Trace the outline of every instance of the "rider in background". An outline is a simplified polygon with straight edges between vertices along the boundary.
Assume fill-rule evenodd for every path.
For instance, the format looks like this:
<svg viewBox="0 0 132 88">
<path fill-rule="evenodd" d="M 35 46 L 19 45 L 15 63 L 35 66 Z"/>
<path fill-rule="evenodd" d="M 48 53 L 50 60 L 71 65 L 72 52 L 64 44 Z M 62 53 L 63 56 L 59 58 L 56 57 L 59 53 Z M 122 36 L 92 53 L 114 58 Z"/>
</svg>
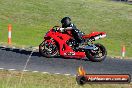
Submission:
<svg viewBox="0 0 132 88">
<path fill-rule="evenodd" d="M 64 17 L 64 19 L 63 17 L 61 21 L 62 27 L 63 28 L 65 29 L 63 30 L 67 30 L 71 29 L 71 32 L 75 40 L 79 43 L 79 47 L 82 46 L 83 42 L 84 44 L 84 40 L 82 38 L 83 33 L 78 29 L 77 28 L 74 24 L 71 23 L 71 18 L 69 17 Z"/>
</svg>

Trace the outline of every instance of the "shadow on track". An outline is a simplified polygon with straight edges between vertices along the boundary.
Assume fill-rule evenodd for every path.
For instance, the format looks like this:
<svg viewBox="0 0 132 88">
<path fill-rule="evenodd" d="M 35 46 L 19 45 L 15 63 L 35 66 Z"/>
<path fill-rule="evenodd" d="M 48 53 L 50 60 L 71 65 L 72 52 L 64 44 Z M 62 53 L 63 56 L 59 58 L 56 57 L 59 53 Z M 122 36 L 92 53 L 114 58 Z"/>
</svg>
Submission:
<svg viewBox="0 0 132 88">
<path fill-rule="evenodd" d="M 0 46 L 0 50 L 10 51 L 13 52 L 26 55 L 30 55 L 32 51 L 33 50 L 28 50 L 16 48 L 4 47 Z M 68 59 L 74 59 L 78 60 L 89 61 L 88 59 L 80 59 L 72 58 L 68 58 L 59 56 L 55 56 L 57 57 L 53 57 L 55 58 Z M 44 56 L 41 55 L 38 51 L 34 51 L 32 55 L 33 56 L 44 57 Z M 46 58 L 47 57 L 45 57 L 45 58 Z"/>
<path fill-rule="evenodd" d="M 16 48 L 3 47 L 0 46 L 0 50 L 10 51 L 13 52 L 26 55 L 30 55 L 32 51 L 31 50 L 27 50 Z M 32 56 L 36 56 L 40 57 L 42 56 L 38 53 L 40 52 L 34 51 L 32 55 Z"/>
</svg>

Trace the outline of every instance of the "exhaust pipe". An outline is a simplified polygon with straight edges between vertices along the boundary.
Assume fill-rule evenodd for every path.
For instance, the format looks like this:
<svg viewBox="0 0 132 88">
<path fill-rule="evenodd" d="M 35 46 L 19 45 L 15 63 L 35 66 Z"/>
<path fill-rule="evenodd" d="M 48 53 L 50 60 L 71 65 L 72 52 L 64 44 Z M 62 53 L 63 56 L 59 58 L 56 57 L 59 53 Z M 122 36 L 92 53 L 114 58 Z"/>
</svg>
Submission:
<svg viewBox="0 0 132 88">
<path fill-rule="evenodd" d="M 106 34 L 102 34 L 104 35 L 99 35 L 93 38 L 96 40 L 106 37 Z"/>
</svg>

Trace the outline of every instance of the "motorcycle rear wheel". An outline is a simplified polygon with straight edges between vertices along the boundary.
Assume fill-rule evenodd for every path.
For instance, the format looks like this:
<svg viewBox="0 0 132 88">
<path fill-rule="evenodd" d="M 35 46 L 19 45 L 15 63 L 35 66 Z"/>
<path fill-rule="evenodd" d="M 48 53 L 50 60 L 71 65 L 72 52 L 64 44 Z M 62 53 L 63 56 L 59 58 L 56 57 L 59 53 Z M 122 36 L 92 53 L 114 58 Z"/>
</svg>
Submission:
<svg viewBox="0 0 132 88">
<path fill-rule="evenodd" d="M 45 39 L 39 46 L 39 52 L 42 56 L 50 58 L 53 57 L 57 56 L 59 52 L 58 47 L 55 41 L 51 39 L 51 42 L 47 42 Z"/>
<path fill-rule="evenodd" d="M 101 44 L 98 43 L 94 45 L 99 48 L 97 49 L 99 50 L 93 51 L 95 50 L 88 50 L 85 52 L 87 57 L 90 61 L 96 62 L 100 62 L 104 60 L 106 58 L 107 54 L 106 48 Z"/>
</svg>

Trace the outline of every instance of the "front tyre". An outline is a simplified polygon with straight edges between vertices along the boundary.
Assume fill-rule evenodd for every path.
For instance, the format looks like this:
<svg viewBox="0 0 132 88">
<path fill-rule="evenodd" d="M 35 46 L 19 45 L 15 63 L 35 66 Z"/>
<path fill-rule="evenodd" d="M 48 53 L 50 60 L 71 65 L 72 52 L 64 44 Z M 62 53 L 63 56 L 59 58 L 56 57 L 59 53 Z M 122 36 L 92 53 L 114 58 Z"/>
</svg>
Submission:
<svg viewBox="0 0 132 88">
<path fill-rule="evenodd" d="M 99 48 L 96 50 L 88 50 L 85 52 L 87 57 L 90 61 L 96 62 L 100 62 L 104 60 L 106 58 L 107 52 L 105 47 L 101 44 L 98 43 L 94 45 Z"/>
<path fill-rule="evenodd" d="M 59 52 L 58 49 L 57 43 L 52 39 L 48 40 L 46 40 L 42 42 L 39 46 L 39 52 L 42 56 L 46 57 L 50 57 L 48 58 L 53 57 L 54 57 L 58 55 Z"/>
</svg>

